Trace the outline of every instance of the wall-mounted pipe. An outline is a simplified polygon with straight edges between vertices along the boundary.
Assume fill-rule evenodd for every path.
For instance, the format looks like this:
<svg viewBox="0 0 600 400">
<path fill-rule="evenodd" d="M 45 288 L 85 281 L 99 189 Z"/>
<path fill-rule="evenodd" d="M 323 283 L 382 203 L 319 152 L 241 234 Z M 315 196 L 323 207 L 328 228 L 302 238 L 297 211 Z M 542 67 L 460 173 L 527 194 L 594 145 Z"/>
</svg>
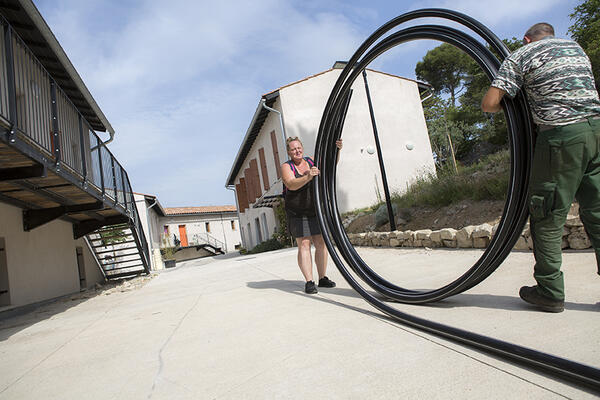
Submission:
<svg viewBox="0 0 600 400">
<path fill-rule="evenodd" d="M 289 160 L 289 156 L 287 153 L 287 142 L 286 144 L 287 137 L 285 133 L 283 120 L 282 113 L 279 111 L 266 105 L 266 101 L 263 97 L 263 99 L 261 99 L 261 106 L 269 111 L 274 112 L 278 115 L 280 126 L 280 128 L 282 135 L 284 147 L 286 151 L 287 160 Z"/>
</svg>

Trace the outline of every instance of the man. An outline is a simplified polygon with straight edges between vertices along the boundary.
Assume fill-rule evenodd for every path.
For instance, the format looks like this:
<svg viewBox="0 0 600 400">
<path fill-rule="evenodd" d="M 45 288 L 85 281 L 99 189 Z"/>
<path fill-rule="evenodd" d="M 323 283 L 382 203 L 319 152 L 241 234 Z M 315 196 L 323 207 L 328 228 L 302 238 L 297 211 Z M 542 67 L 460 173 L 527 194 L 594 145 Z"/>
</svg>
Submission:
<svg viewBox="0 0 600 400">
<path fill-rule="evenodd" d="M 535 264 L 534 275 L 537 285 L 520 289 L 519 294 L 522 299 L 542 310 L 550 312 L 562 312 L 564 308 L 564 287 L 563 274 L 560 270 L 562 260 L 561 249 L 563 227 L 572 202 L 576 198 L 579 203 L 580 216 L 595 251 L 600 273 L 600 101 L 596 90 L 589 59 L 578 44 L 570 40 L 555 38 L 553 27 L 546 23 L 539 23 L 532 26 L 525 34 L 523 41 L 524 45 L 506 58 L 482 101 L 481 107 L 484 112 L 496 112 L 501 110 L 501 101 L 504 94 L 513 98 L 522 87 L 525 91 L 538 132 L 531 175 L 529 204 L 531 233 L 534 245 Z"/>
</svg>

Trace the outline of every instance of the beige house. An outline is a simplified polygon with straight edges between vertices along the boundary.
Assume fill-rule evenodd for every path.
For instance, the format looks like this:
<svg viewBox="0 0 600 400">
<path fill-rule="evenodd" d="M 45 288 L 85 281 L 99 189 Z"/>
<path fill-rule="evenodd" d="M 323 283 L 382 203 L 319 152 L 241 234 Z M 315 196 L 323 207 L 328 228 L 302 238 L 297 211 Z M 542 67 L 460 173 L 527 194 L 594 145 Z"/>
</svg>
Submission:
<svg viewBox="0 0 600 400">
<path fill-rule="evenodd" d="M 136 204 L 146 235 L 146 240 L 150 244 L 152 269 L 157 270 L 163 269 L 164 265 L 161 257 L 160 248 L 176 245 L 180 248 L 175 255 L 177 260 L 191 259 L 236 251 L 241 245 L 241 239 L 238 215 L 236 207 L 231 205 L 220 206 L 182 207 L 166 208 L 161 205 L 156 196 L 137 193 L 135 195 Z"/>
<path fill-rule="evenodd" d="M 108 145 L 114 134 L 113 129 L 34 4 L 29 0 L 8 0 L 0 2 L 0 312 L 84 290 L 105 279 L 113 279 L 147 273 L 149 269 L 148 249 L 136 209 L 127 172 L 109 150 Z M 108 132 L 100 137 L 96 132 Z"/>
<path fill-rule="evenodd" d="M 235 190 L 244 247 L 251 248 L 271 237 L 277 225 L 272 206 L 283 192 L 279 166 L 288 159 L 284 141 L 288 137 L 300 137 L 304 145 L 305 155 L 313 156 L 317 133 L 323 110 L 332 88 L 345 64 L 337 62 L 331 69 L 279 88 L 262 96 L 227 178 L 225 186 Z M 415 178 L 427 173 L 435 173 L 435 167 L 421 102 L 428 89 L 424 84 L 408 79 L 372 70 L 367 70 L 367 77 L 390 190 L 401 192 Z M 338 208 L 344 212 L 373 205 L 383 198 L 383 188 L 364 82 L 360 77 L 355 81 L 342 135 L 344 146 L 338 165 L 337 182 Z"/>
</svg>

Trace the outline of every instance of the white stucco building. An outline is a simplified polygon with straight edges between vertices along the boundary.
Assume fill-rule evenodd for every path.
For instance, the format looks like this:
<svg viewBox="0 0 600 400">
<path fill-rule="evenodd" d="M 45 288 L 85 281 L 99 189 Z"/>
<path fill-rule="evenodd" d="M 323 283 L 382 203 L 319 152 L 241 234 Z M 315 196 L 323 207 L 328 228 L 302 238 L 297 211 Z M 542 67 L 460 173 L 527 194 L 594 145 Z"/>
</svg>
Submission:
<svg viewBox="0 0 600 400">
<path fill-rule="evenodd" d="M 305 155 L 313 156 L 316 138 L 323 110 L 331 90 L 345 63 L 336 63 L 333 68 L 285 86 L 262 96 L 226 180 L 226 186 L 235 190 L 244 247 L 251 248 L 272 236 L 277 224 L 272 208 L 273 202 L 282 192 L 279 165 L 287 160 L 285 138 L 297 136 L 303 141 Z M 414 178 L 435 171 L 435 167 L 421 103 L 421 95 L 428 90 L 423 84 L 415 81 L 368 69 L 367 75 L 390 191 L 403 191 Z M 384 194 L 364 82 L 361 77 L 352 84 L 353 92 L 342 134 L 344 145 L 338 165 L 337 182 L 338 208 L 344 212 L 373 205 L 383 198 Z"/>
<path fill-rule="evenodd" d="M 146 235 L 146 240 L 150 245 L 152 256 L 152 270 L 158 270 L 164 267 L 160 251 L 162 247 L 174 246 L 177 242 L 182 249 L 189 248 L 192 250 L 181 250 L 176 253 L 176 259 L 180 260 L 236 251 L 241 245 L 241 239 L 239 221 L 236 207 L 232 205 L 218 206 L 186 207 L 163 207 L 156 196 L 145 194 L 135 193 L 136 204 Z"/>
</svg>

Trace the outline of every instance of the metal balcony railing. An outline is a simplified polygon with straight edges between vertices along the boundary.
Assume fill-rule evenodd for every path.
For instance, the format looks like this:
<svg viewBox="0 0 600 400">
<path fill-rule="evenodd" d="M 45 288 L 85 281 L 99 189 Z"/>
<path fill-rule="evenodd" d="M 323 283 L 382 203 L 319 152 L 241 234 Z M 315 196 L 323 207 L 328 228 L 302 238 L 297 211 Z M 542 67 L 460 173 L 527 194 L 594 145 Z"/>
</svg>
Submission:
<svg viewBox="0 0 600 400">
<path fill-rule="evenodd" d="M 33 53 L 5 19 L 0 14 L 0 127 L 4 126 L 9 143 L 19 141 L 29 149 L 33 149 L 33 158 L 49 167 L 56 173 L 121 213 L 129 217 L 138 233 L 139 245 L 149 261 L 148 248 L 133 196 L 129 178 L 125 170 L 99 137 L 85 118 Z"/>
</svg>

